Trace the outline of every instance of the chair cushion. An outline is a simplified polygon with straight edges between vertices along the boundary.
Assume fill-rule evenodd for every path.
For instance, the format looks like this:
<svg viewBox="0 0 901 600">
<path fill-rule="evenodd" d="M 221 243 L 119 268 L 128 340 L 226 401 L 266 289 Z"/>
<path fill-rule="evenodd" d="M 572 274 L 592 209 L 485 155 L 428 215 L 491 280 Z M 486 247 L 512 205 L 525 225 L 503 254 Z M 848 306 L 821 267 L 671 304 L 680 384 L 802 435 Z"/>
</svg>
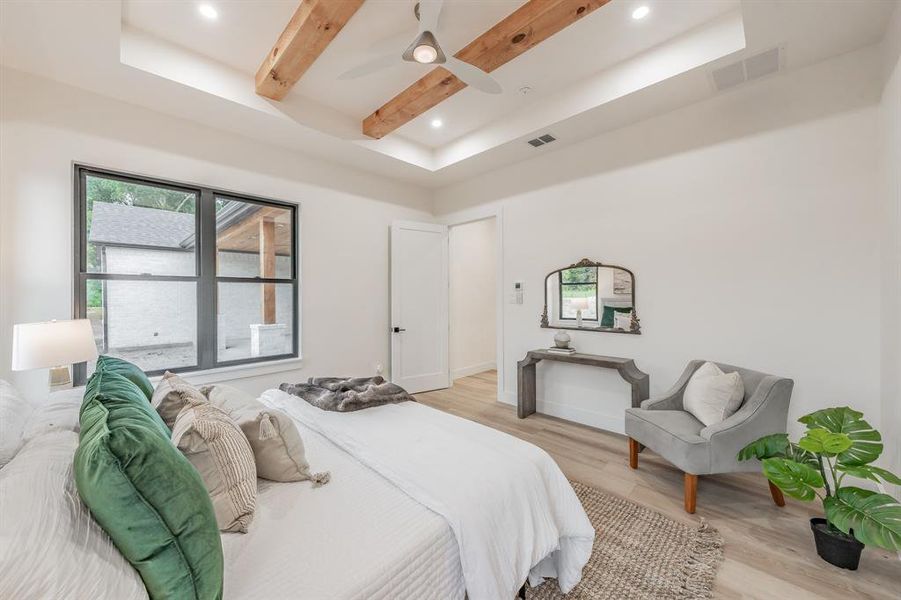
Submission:
<svg viewBox="0 0 901 600">
<path fill-rule="evenodd" d="M 648 410 L 637 408 L 626 409 L 625 428 L 626 434 L 649 448 L 687 473 L 698 474 L 709 474 L 710 465 L 708 441 L 699 435 L 704 425 L 689 413 L 679 410 Z"/>
<path fill-rule="evenodd" d="M 151 598 L 182 598 L 204 600 L 221 598 L 223 581 L 223 557 L 218 528 L 210 499 L 200 475 L 169 439 L 169 430 L 138 387 L 125 377 L 100 367 L 88 382 L 80 415 L 81 423 L 80 443 L 74 458 L 74 474 L 79 494 L 99 525 L 107 532 L 121 553 L 139 572 Z"/>
<path fill-rule="evenodd" d="M 136 385 L 146 397 L 149 402 L 153 394 L 154 387 L 142 369 L 131 363 L 125 360 L 106 355 L 102 355 L 97 360 L 96 370 L 103 370 L 121 375 Z"/>
<path fill-rule="evenodd" d="M 705 362 L 690 378 L 683 394 L 683 408 L 694 416 L 706 426 L 710 426 L 721 422 L 736 412 L 742 404 L 745 390 L 741 376 L 738 372 L 725 373 L 715 364 L 711 362 Z"/>
</svg>

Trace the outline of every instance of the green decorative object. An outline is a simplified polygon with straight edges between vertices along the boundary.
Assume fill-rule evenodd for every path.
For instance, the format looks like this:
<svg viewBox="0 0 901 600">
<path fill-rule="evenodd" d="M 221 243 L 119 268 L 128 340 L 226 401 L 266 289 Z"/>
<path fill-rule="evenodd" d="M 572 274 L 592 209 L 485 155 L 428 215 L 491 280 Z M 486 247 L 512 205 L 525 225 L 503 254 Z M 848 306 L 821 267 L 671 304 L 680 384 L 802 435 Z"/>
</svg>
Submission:
<svg viewBox="0 0 901 600">
<path fill-rule="evenodd" d="M 633 309 L 630 307 L 618 307 L 608 306 L 604 305 L 600 327 L 614 327 L 614 312 L 625 313 L 631 313 Z"/>
<path fill-rule="evenodd" d="M 871 465 L 881 454 L 883 447 L 881 435 L 863 419 L 863 414 L 848 407 L 839 407 L 820 410 L 801 417 L 798 421 L 807 426 L 807 432 L 797 443 L 791 442 L 786 434 L 765 436 L 749 444 L 738 453 L 739 460 L 760 459 L 767 479 L 788 495 L 803 501 L 822 500 L 827 524 L 818 531 L 819 523 L 812 523 L 815 535 L 828 535 L 829 552 L 835 552 L 835 544 L 844 541 L 852 545 L 872 545 L 892 551 L 901 551 L 901 503 L 889 495 L 845 484 L 846 477 L 901 485 L 901 478 L 885 469 Z M 818 537 L 818 550 L 825 559 L 846 568 L 856 569 L 857 561 L 847 564 L 839 564 L 823 553 Z"/>
<path fill-rule="evenodd" d="M 136 385 L 144 395 L 149 402 L 153 396 L 154 387 L 144 372 L 137 366 L 125 360 L 105 355 L 101 355 L 97 360 L 97 365 L 96 370 L 103 370 L 121 375 Z"/>
<path fill-rule="evenodd" d="M 137 385 L 122 375 L 107 370 L 102 362 L 87 384 L 80 415 L 81 429 L 79 446 L 75 454 L 74 471 L 78 492 L 97 522 L 109 535 L 122 554 L 139 571 L 151 599 L 180 598 L 192 600 L 219 600 L 223 595 L 223 558 L 220 537 L 209 495 L 197 471 L 171 442 L 168 429 Z"/>
</svg>

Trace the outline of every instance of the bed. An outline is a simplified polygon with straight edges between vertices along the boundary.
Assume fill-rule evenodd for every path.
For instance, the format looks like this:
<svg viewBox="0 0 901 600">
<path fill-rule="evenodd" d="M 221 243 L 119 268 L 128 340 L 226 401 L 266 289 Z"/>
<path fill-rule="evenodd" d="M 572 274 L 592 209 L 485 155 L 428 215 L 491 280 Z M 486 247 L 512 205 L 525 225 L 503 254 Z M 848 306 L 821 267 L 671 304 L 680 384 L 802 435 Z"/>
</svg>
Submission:
<svg viewBox="0 0 901 600">
<path fill-rule="evenodd" d="M 223 534 L 226 598 L 311 598 L 354 600 L 405 599 L 460 599 L 466 595 L 456 542 L 445 520 L 404 494 L 389 482 L 307 427 L 298 424 L 311 463 L 328 469 L 332 476 L 329 484 L 311 491 L 309 482 L 281 483 L 259 480 L 257 507 L 253 523 L 247 534 Z"/>
<path fill-rule="evenodd" d="M 413 402 L 382 406 L 352 413 L 327 413 L 279 390 L 267 390 L 259 401 L 287 412 L 298 426 L 311 464 L 332 474 L 329 484 L 313 489 L 310 482 L 282 483 L 259 480 L 255 518 L 247 534 L 225 533 L 221 536 L 225 564 L 224 597 L 228 599 L 261 598 L 364 599 L 493 599 L 513 596 L 527 578 L 535 585 L 545 577 L 558 577 L 562 588 L 573 588 L 590 553 L 594 533 L 572 489 L 551 459 L 540 449 L 508 435 Z M 137 572 L 123 560 L 79 500 L 72 481 L 71 459 L 78 437 L 66 429 L 77 422 L 78 397 L 68 399 L 69 417 L 63 417 L 60 403 L 54 404 L 54 424 L 35 434 L 0 473 L 0 542 L 0 597 L 146 597 Z M 38 481 L 27 479 L 35 469 L 47 474 Z"/>
</svg>

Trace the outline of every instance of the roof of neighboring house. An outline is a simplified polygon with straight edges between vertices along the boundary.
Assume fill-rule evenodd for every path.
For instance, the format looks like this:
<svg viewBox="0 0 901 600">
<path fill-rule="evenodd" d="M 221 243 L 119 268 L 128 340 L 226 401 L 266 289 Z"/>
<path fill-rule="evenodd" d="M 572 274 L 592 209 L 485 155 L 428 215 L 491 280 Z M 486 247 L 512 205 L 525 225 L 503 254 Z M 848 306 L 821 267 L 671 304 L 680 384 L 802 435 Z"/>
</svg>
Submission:
<svg viewBox="0 0 901 600">
<path fill-rule="evenodd" d="M 171 211 L 105 202 L 94 202 L 92 214 L 89 242 L 101 244 L 119 244 L 133 246 L 146 246 L 177 249 L 190 248 L 194 244 L 182 245 L 186 239 L 193 236 L 195 229 L 195 214 L 179 213 Z"/>
</svg>

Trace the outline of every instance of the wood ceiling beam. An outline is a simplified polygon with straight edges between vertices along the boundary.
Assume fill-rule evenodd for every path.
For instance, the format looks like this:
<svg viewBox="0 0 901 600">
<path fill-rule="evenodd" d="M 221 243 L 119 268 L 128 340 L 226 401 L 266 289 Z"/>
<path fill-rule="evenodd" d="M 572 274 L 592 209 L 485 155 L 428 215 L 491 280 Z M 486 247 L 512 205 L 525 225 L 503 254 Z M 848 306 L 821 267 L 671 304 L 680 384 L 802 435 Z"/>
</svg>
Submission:
<svg viewBox="0 0 901 600">
<path fill-rule="evenodd" d="M 273 47 L 262 63 L 255 77 L 256 94 L 275 100 L 282 100 L 296 83 L 321 54 L 360 7 L 365 0 L 301 0 L 291 19 Z"/>
<path fill-rule="evenodd" d="M 254 253 L 261 252 L 260 227 L 260 222 L 268 219 L 276 222 L 276 244 L 275 248 L 277 256 L 290 256 L 292 252 L 292 234 L 287 222 L 289 213 L 284 209 L 266 206 L 261 208 L 247 218 L 217 233 L 217 247 L 219 251 L 228 251 Z"/>
<path fill-rule="evenodd" d="M 489 73 L 604 5 L 611 0 L 530 0 L 456 53 L 455 57 Z M 363 120 L 362 130 L 365 135 L 376 139 L 381 138 L 430 109 L 464 88 L 466 84 L 442 67 L 438 66 Z"/>
</svg>

